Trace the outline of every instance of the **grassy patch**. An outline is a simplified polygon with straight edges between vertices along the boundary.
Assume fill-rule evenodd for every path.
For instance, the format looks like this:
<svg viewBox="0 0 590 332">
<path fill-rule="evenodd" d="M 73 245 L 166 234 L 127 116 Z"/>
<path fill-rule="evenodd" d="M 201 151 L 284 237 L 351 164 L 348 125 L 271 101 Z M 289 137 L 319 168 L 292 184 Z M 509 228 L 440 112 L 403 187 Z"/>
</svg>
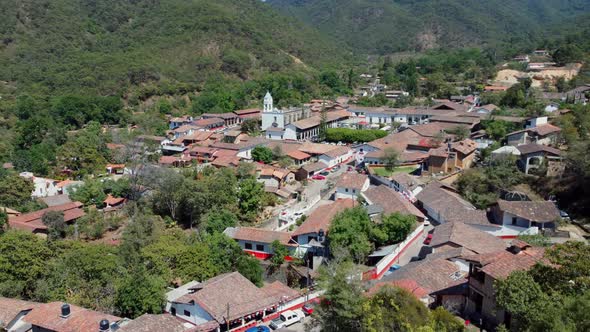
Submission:
<svg viewBox="0 0 590 332">
<path fill-rule="evenodd" d="M 384 167 L 373 167 L 372 170 L 374 174 L 385 177 L 388 177 L 396 173 L 408 173 L 408 174 L 416 170 L 416 167 L 410 166 L 401 166 L 393 169 L 393 171 L 389 171 Z"/>
</svg>

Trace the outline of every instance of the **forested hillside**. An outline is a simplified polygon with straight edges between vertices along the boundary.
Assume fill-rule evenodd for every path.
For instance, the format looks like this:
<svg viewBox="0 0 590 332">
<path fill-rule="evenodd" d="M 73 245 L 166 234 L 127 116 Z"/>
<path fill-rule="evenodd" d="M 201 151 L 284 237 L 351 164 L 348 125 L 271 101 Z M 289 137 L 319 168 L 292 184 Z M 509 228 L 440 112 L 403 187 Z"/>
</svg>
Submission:
<svg viewBox="0 0 590 332">
<path fill-rule="evenodd" d="M 31 92 L 38 94 L 58 94 L 84 91 L 94 94 L 119 94 L 130 86 L 156 82 L 165 83 L 171 90 L 187 88 L 177 83 L 201 83 L 214 74 L 246 79 L 263 72 L 273 72 L 293 68 L 304 70 L 311 66 L 331 64 L 335 58 L 343 57 L 344 53 L 312 29 L 302 27 L 300 22 L 280 15 L 269 6 L 257 0 L 63 0 L 0 0 L 0 82 L 0 93 Z"/>
<path fill-rule="evenodd" d="M 392 52 L 413 50 L 420 51 L 426 49 L 443 47 L 484 46 L 497 48 L 533 46 L 544 38 L 544 33 L 554 25 L 570 21 L 576 16 L 588 12 L 590 7 L 590 0 L 490 0 L 486 1 L 470 0 L 448 0 L 444 1 L 426 0 L 270 0 L 270 3 L 284 12 L 304 20 L 327 35 L 344 42 L 359 52 L 387 54 Z"/>
</svg>

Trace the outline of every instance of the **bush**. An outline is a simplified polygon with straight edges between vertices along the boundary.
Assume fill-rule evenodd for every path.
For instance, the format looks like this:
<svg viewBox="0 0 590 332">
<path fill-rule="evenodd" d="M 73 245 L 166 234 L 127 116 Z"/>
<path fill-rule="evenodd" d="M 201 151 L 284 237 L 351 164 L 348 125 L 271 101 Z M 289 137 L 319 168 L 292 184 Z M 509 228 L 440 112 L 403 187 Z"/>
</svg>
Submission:
<svg viewBox="0 0 590 332">
<path fill-rule="evenodd" d="M 331 142 L 342 142 L 346 143 L 361 142 L 369 142 L 387 136 L 388 132 L 381 130 L 370 130 L 368 129 L 360 130 L 345 128 L 328 128 L 326 134 L 326 141 Z"/>
</svg>

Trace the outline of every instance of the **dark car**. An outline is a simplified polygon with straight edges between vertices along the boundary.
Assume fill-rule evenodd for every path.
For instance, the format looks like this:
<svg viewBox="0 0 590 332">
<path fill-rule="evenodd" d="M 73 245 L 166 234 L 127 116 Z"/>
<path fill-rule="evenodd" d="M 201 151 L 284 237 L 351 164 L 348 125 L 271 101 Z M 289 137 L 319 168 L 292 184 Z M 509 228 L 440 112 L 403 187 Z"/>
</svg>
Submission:
<svg viewBox="0 0 590 332">
<path fill-rule="evenodd" d="M 322 171 L 324 172 L 320 172 L 320 175 L 326 176 L 330 175 L 330 172 L 328 171 Z"/>
<path fill-rule="evenodd" d="M 423 243 L 426 245 L 429 245 L 431 243 L 433 236 L 433 234 L 428 234 L 426 238 Z"/>
<path fill-rule="evenodd" d="M 254 326 L 256 327 L 252 327 L 246 330 L 245 332 L 269 332 L 271 331 L 269 327 L 265 326 Z"/>
</svg>

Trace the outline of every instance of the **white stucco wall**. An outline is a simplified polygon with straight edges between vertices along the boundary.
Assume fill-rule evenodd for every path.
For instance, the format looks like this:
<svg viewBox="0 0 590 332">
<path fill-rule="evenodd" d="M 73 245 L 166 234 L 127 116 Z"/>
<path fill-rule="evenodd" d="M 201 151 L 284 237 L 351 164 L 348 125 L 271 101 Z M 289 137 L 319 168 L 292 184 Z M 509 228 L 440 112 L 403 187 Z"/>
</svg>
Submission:
<svg viewBox="0 0 590 332">
<path fill-rule="evenodd" d="M 282 112 L 275 109 L 271 112 L 263 112 L 261 116 L 262 120 L 262 123 L 261 130 L 265 130 L 270 127 L 272 126 L 276 119 L 276 122 L 280 128 L 284 128 L 284 115 Z"/>
<path fill-rule="evenodd" d="M 204 309 L 197 304 L 174 303 L 174 301 L 171 305 L 170 313 L 174 307 L 176 313 L 176 317 L 177 317 L 190 322 L 196 325 L 202 324 L 207 322 L 213 320 L 213 317 L 207 313 Z M 185 309 L 190 315 L 185 315 Z"/>
</svg>

